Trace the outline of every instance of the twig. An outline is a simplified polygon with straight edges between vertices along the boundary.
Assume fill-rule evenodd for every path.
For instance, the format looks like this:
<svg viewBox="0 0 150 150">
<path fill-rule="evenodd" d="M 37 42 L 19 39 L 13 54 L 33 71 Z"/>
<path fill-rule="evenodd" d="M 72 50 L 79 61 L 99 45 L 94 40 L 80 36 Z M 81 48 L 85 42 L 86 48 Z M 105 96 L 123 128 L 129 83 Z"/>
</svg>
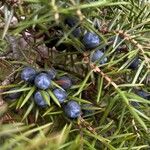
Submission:
<svg viewBox="0 0 150 150">
<path fill-rule="evenodd" d="M 88 129 L 91 133 L 96 134 L 97 134 L 95 130 L 91 125 L 92 124 L 90 124 L 86 121 L 80 116 L 79 119 L 79 125 L 80 125 Z"/>
<path fill-rule="evenodd" d="M 105 73 L 101 71 L 99 67 L 93 64 L 90 64 L 90 65 L 94 72 L 98 72 L 99 73 L 107 80 L 109 84 L 113 85 L 113 86 L 116 90 L 118 87 L 116 83 L 112 81 L 112 79 L 105 74 Z"/>
<path fill-rule="evenodd" d="M 144 46 L 140 44 L 134 39 L 133 38 L 130 34 L 128 34 L 122 30 L 116 30 L 110 31 L 106 28 L 98 31 L 102 32 L 103 34 L 110 33 L 114 33 L 119 34 L 122 38 L 123 36 L 125 40 L 129 41 L 141 51 L 146 63 L 147 63 L 148 67 L 149 70 L 150 68 L 150 61 L 148 57 L 146 56 L 143 48 Z M 149 49 L 149 47 L 145 47 L 148 49 Z"/>
<path fill-rule="evenodd" d="M 148 67 L 149 70 L 150 68 L 150 61 L 148 57 L 146 56 L 142 45 L 137 42 L 136 40 L 131 37 L 132 36 L 128 34 L 122 30 L 120 30 L 116 32 L 118 33 L 122 36 L 124 36 L 125 40 L 129 41 L 139 49 L 142 53 L 146 63 L 147 63 Z"/>
</svg>

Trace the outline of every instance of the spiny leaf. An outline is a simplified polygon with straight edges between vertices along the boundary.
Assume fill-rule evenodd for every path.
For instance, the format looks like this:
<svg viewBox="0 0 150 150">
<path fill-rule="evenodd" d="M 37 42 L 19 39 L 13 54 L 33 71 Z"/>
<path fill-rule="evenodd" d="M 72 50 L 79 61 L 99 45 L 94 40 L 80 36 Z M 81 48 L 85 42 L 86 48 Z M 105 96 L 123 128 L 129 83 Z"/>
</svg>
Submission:
<svg viewBox="0 0 150 150">
<path fill-rule="evenodd" d="M 33 94 L 36 88 L 33 86 L 28 93 L 24 99 L 20 106 L 20 108 L 24 106 L 29 99 Z"/>
</svg>

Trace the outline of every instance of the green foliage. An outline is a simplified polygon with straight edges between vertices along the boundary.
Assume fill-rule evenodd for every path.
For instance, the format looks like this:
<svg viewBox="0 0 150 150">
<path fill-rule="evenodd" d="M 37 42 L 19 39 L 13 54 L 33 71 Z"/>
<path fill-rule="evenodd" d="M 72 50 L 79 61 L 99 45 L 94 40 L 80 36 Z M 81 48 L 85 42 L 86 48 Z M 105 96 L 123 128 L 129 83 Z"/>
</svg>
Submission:
<svg viewBox="0 0 150 150">
<path fill-rule="evenodd" d="M 9 76 L 7 76 L 3 70 L 0 73 L 0 80 L 3 81 L 13 76 L 15 80 L 9 84 L 0 86 L 0 103 L 3 99 L 8 102 L 8 107 L 0 104 L 0 150 L 6 150 L 10 149 L 19 150 L 26 148 L 28 150 L 54 150 L 61 149 L 76 150 L 80 149 L 91 150 L 102 149 L 119 150 L 150 149 L 150 101 L 138 96 L 133 90 L 140 89 L 150 92 L 150 44 L 149 40 L 150 36 L 150 19 L 149 15 L 150 9 L 150 3 L 139 0 L 127 0 L 121 1 L 115 0 L 111 1 L 107 0 L 99 0 L 95 1 L 85 0 L 80 0 L 76 1 L 72 0 L 25 0 L 16 4 L 6 0 L 3 5 L 4 9 L 0 10 L 2 26 L 0 29 L 1 36 L 0 43 L 0 68 L 7 68 Z M 27 65 L 35 67 L 39 70 L 49 68 L 52 66 L 56 68 L 58 72 L 57 76 L 68 74 L 75 80 L 73 86 L 67 92 L 69 98 L 65 101 L 73 100 L 77 101 L 80 105 L 87 104 L 93 105 L 88 109 L 94 112 L 86 116 L 83 114 L 76 120 L 72 120 L 66 117 L 58 100 L 49 88 L 47 91 L 51 97 L 50 101 L 43 90 L 42 95 L 48 103 L 48 107 L 43 109 L 38 107 L 34 102 L 33 97 L 36 87 L 32 85 L 28 85 L 20 80 L 20 72 L 22 67 Z M 80 39 L 75 38 L 71 33 L 75 27 L 71 29 L 63 23 L 66 16 L 76 16 L 79 20 L 78 24 L 83 31 L 88 30 L 97 33 L 101 39 L 100 45 L 96 48 L 90 51 L 85 49 Z M 63 30 L 62 36 L 57 44 L 65 43 L 68 47 L 63 53 L 49 48 L 46 54 L 42 47 L 43 52 L 39 47 L 44 45 L 44 33 L 56 26 L 60 26 Z M 108 58 L 108 62 L 104 64 L 93 64 L 90 59 L 90 54 L 95 50 L 104 48 L 109 42 L 112 37 L 115 41 L 110 45 L 104 55 Z M 138 55 L 141 61 L 138 69 L 133 70 L 129 68 L 131 61 Z M 22 92 L 21 97 L 14 101 L 9 101 L 6 95 L 16 92 Z M 7 37 L 11 36 L 17 39 L 24 38 L 24 46 L 14 46 L 19 42 L 9 41 Z M 11 20 L 13 15 L 17 18 L 17 22 L 14 26 Z M 54 87 L 61 88 L 55 79 L 52 83 Z M 11 87 L 20 87 L 17 90 L 9 91 Z M 97 29 L 95 28 L 97 20 L 99 22 Z M 16 51 L 19 53 L 19 57 L 15 57 Z M 139 103 L 134 107 L 133 102 Z M 118 42 L 118 38 L 122 39 Z"/>
</svg>

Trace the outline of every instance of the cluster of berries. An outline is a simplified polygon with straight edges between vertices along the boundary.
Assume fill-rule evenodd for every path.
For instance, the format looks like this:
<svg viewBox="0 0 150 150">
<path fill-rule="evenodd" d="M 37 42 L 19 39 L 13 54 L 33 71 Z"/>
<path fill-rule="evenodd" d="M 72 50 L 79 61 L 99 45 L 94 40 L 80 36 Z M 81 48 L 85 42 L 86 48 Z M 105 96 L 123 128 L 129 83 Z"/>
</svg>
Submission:
<svg viewBox="0 0 150 150">
<path fill-rule="evenodd" d="M 63 76 L 58 78 L 57 82 L 60 83 L 61 88 L 52 88 L 52 82 L 55 78 L 57 73 L 55 69 L 53 68 L 47 71 L 44 71 L 38 72 L 33 68 L 29 67 L 25 67 L 21 73 L 21 79 L 28 83 L 33 84 L 35 85 L 37 89 L 34 95 L 34 100 L 37 105 L 41 107 L 45 107 L 48 105 L 47 102 L 41 92 L 43 90 L 45 91 L 47 99 L 51 100 L 50 99 L 50 95 L 47 91 L 50 87 L 53 91 L 52 90 L 53 94 L 61 105 L 64 110 L 65 114 L 70 118 L 77 118 L 81 115 L 81 107 L 77 102 L 73 100 L 67 101 L 67 94 L 66 90 L 69 89 L 72 85 L 72 80 L 67 76 Z M 80 38 L 80 40 L 85 47 L 86 49 L 91 50 L 97 48 L 100 44 L 101 40 L 99 36 L 95 33 L 91 32 L 87 32 L 83 35 L 81 29 L 77 24 L 77 20 L 73 18 L 66 18 L 65 23 L 70 27 L 75 29 L 72 31 L 72 35 L 76 37 L 76 38 Z M 93 52 L 91 56 L 91 60 L 92 62 L 96 62 L 100 64 L 105 64 L 108 60 L 103 51 L 107 48 L 101 49 L 103 50 L 98 49 Z M 55 46 L 59 51 L 59 48 L 64 50 L 66 44 L 57 46 L 56 42 L 60 39 L 57 37 L 56 38 L 49 42 L 45 42 L 45 43 L 47 47 L 51 47 Z M 140 61 L 138 57 L 135 57 L 131 62 L 129 66 L 130 69 L 137 69 L 139 65 Z M 145 99 L 150 99 L 150 94 L 142 90 L 136 90 L 136 92 L 135 93 Z M 13 99 L 18 97 L 20 93 L 12 93 L 10 97 Z M 51 39 L 49 37 L 49 36 L 45 35 L 45 40 Z M 91 111 L 86 110 L 85 112 L 91 113 Z M 90 107 L 89 105 L 85 105 L 85 107 Z M 57 29 L 61 29 L 62 28 L 57 27 Z M 115 39 L 111 39 L 111 43 L 113 40 Z M 83 110 L 82 110 L 83 113 L 85 111 Z"/>
<path fill-rule="evenodd" d="M 100 39 L 98 35 L 94 33 L 90 32 L 86 32 L 83 36 L 82 33 L 80 26 L 79 28 L 77 25 L 78 22 L 76 18 L 73 18 L 69 17 L 65 19 L 65 24 L 67 24 L 70 28 L 74 28 L 76 25 L 77 27 L 72 31 L 72 35 L 77 38 L 81 38 L 81 40 L 86 49 L 90 50 L 95 48 L 100 45 L 101 40 Z M 52 38 L 46 34 L 45 33 L 44 40 L 47 47 L 52 48 L 54 45 L 58 51 L 64 51 L 62 50 L 67 49 L 67 46 L 66 45 L 62 43 L 59 45 L 57 45 L 57 42 L 60 40 L 61 36 L 60 38 L 56 36 L 54 40 L 54 37 L 53 40 L 49 40 Z M 100 64 L 103 64 L 107 62 L 107 58 L 105 56 L 101 61 L 101 57 L 102 58 L 104 54 L 101 50 L 98 50 L 94 52 L 91 59 L 93 63 L 94 62 L 98 60 L 99 60 Z M 61 30 L 62 29 L 57 27 L 57 30 Z"/>
<path fill-rule="evenodd" d="M 35 102 L 39 107 L 44 108 L 48 106 L 48 105 L 45 98 L 42 94 L 41 91 L 44 90 L 45 92 L 46 97 L 50 100 L 50 96 L 47 90 L 52 87 L 52 80 L 55 79 L 56 75 L 56 70 L 53 68 L 47 71 L 45 71 L 37 72 L 34 68 L 30 67 L 25 67 L 21 73 L 21 79 L 25 81 L 25 82 L 33 85 L 36 86 L 36 90 L 34 94 L 34 100 Z M 70 88 L 72 85 L 72 81 L 70 77 L 63 75 L 65 76 L 58 77 L 60 78 L 56 81 L 59 83 L 60 83 L 61 88 L 53 88 L 53 91 L 52 91 L 54 95 L 63 108 L 65 113 L 68 117 L 73 119 L 79 117 L 81 113 L 81 108 L 79 104 L 75 101 L 71 100 L 67 102 L 64 101 L 67 99 L 67 94 L 66 90 Z M 9 98 L 14 99 L 16 99 L 20 97 L 21 95 L 21 93 L 17 92 L 18 93 L 13 93 L 9 94 Z M 13 88 L 12 90 L 14 90 Z"/>
<path fill-rule="evenodd" d="M 83 33 L 80 27 L 81 26 L 77 26 L 78 22 L 79 21 L 75 18 L 71 17 L 67 17 L 65 20 L 65 24 L 67 24 L 70 28 L 74 28 L 73 32 L 72 30 L 72 35 L 77 38 L 79 38 L 82 43 L 85 47 L 85 49 L 90 50 L 97 48 L 100 45 L 101 41 L 100 37 L 95 33 L 91 32 L 86 32 L 84 35 Z M 105 46 L 106 47 L 102 49 L 98 49 L 94 51 L 91 55 L 91 61 L 100 64 L 105 64 L 108 60 L 104 53 L 105 53 L 104 51 L 109 48 L 110 44 L 111 46 L 115 40 L 115 38 L 111 38 L 107 41 L 109 41 L 109 44 Z M 132 59 L 128 67 L 128 68 L 133 70 L 138 69 L 140 62 L 140 60 L 138 56 L 137 56 L 133 59 Z M 146 92 L 143 90 L 136 90 L 136 92 L 135 93 L 145 99 L 150 99 L 150 94 Z M 122 40 L 119 36 L 116 42 L 116 45 L 118 45 Z M 120 47 L 118 47 L 118 50 L 120 50 Z M 50 45 L 52 44 L 48 45 L 46 46 L 52 46 Z M 64 48 L 63 46 L 62 48 Z"/>
<path fill-rule="evenodd" d="M 78 20 L 74 17 L 67 17 L 64 22 L 65 22 L 66 26 L 67 25 L 71 28 L 73 28 L 72 35 L 76 38 L 77 38 L 81 41 L 85 48 L 85 49 L 90 50 L 97 48 L 100 44 L 102 40 L 100 38 L 96 33 L 87 31 L 88 32 L 84 33 L 83 32 L 81 28 L 78 24 Z M 115 38 L 112 38 L 108 40 L 109 42 L 109 44 L 105 46 L 105 48 L 95 50 L 91 55 L 91 56 L 90 60 L 99 64 L 105 64 L 108 60 L 108 59 L 105 55 L 105 50 L 109 48 L 109 45 L 113 45 L 112 44 L 115 40 Z M 54 45 L 58 51 L 62 51 L 66 49 L 67 49 L 67 45 L 63 43 L 62 43 L 59 45 L 57 45 L 57 42 L 61 39 L 62 35 L 59 37 L 56 36 L 55 39 L 51 40 L 52 38 L 46 34 L 45 33 L 44 40 L 47 47 L 52 48 Z M 133 69 L 133 70 L 138 68 L 140 61 L 141 60 L 137 57 L 135 57 L 132 61 L 131 59 L 130 65 L 128 67 L 129 69 Z M 116 43 L 116 45 L 120 43 L 121 42 L 121 38 L 119 36 Z M 56 28 L 56 30 L 62 30 L 61 26 Z"/>
</svg>

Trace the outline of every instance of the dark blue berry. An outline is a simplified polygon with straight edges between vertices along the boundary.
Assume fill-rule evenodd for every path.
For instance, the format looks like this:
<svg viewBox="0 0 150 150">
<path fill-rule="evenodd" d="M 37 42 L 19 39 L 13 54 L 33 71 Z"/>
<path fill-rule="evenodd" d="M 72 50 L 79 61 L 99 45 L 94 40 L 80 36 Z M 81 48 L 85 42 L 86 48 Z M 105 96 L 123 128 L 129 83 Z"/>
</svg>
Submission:
<svg viewBox="0 0 150 150">
<path fill-rule="evenodd" d="M 69 27 L 73 27 L 77 25 L 76 24 L 78 23 L 78 20 L 75 18 L 69 17 L 65 19 L 65 25 L 66 23 Z M 72 32 L 73 36 L 76 37 L 76 38 L 81 36 L 81 31 L 80 27 L 75 28 Z"/>
<path fill-rule="evenodd" d="M 67 94 L 65 90 L 60 89 L 56 88 L 58 89 L 54 89 L 53 92 L 56 97 L 60 103 L 63 103 L 67 97 Z"/>
<path fill-rule="evenodd" d="M 45 90 L 49 88 L 51 84 L 51 79 L 48 74 L 44 73 L 39 73 L 41 74 L 38 74 L 35 78 L 34 82 L 36 87 L 39 87 L 37 88 L 41 89 Z"/>
<path fill-rule="evenodd" d="M 78 22 L 78 20 L 76 18 L 72 17 L 67 17 L 65 20 L 65 24 L 66 24 L 70 27 L 74 27 Z"/>
<path fill-rule="evenodd" d="M 98 61 L 99 62 L 99 64 L 103 64 L 107 62 L 107 57 L 103 57 L 104 53 L 101 50 L 97 50 L 92 54 L 92 58 L 91 59 L 92 62 Z M 103 57 L 103 58 L 102 57 Z"/>
<path fill-rule="evenodd" d="M 47 104 L 46 101 L 42 95 L 40 91 L 37 91 L 34 95 L 34 100 L 37 105 L 41 107 L 45 107 L 49 105 Z M 48 93 L 46 91 L 46 95 L 50 100 L 50 97 Z"/>
<path fill-rule="evenodd" d="M 17 99 L 21 96 L 22 92 L 16 92 L 8 94 L 8 98 L 11 100 Z M 8 91 L 14 91 L 19 89 L 17 88 L 13 88 Z"/>
<path fill-rule="evenodd" d="M 72 31 L 73 36 L 77 38 L 81 36 L 81 31 L 80 27 L 77 28 Z"/>
<path fill-rule="evenodd" d="M 32 83 L 34 82 L 35 77 L 37 74 L 37 72 L 35 71 L 36 70 L 30 67 L 25 67 L 21 73 L 21 79 L 27 82 Z"/>
<path fill-rule="evenodd" d="M 140 62 L 138 57 L 135 57 L 132 61 L 130 65 L 129 66 L 130 69 L 134 69 L 133 70 L 138 68 Z"/>
<path fill-rule="evenodd" d="M 63 76 L 61 77 L 60 77 L 58 81 L 62 88 L 65 89 L 69 89 L 72 85 L 72 80 L 67 76 Z"/>
<path fill-rule="evenodd" d="M 75 101 L 69 101 L 64 107 L 64 111 L 67 116 L 68 117 L 72 119 L 78 118 L 81 114 L 81 108 L 79 104 Z"/>
<path fill-rule="evenodd" d="M 145 99 L 150 100 L 150 93 L 147 92 L 143 90 L 135 90 L 135 93 L 141 97 Z"/>
<path fill-rule="evenodd" d="M 82 42 L 83 40 L 83 43 L 87 49 L 92 49 L 98 46 L 99 46 L 100 42 L 100 38 L 99 37 L 97 34 L 91 32 L 87 32 L 84 36 Z"/>
<path fill-rule="evenodd" d="M 51 79 L 54 79 L 56 77 L 57 71 L 53 68 L 51 68 L 51 69 L 47 71 L 47 73 Z"/>
</svg>

